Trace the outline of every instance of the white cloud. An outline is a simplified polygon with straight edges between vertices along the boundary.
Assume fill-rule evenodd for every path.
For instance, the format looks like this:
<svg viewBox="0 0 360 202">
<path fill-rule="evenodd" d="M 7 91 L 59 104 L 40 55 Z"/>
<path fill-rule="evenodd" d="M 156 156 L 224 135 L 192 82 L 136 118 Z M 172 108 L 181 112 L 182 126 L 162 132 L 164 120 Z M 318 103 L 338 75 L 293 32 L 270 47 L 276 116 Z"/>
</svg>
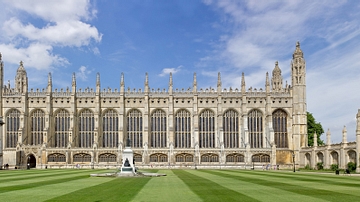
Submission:
<svg viewBox="0 0 360 202">
<path fill-rule="evenodd" d="M 96 10 L 91 7 L 89 0 L 75 0 L 77 1 L 69 0 L 56 1 L 42 0 L 28 0 L 25 2 L 21 0 L 4 0 L 5 3 L 12 7 L 41 18 L 46 21 L 55 22 L 65 21 L 72 20 L 79 20 L 83 19 L 88 20 L 92 18 L 96 15 Z"/>
<path fill-rule="evenodd" d="M 58 1 L 36 0 L 23 1 L 17 0 L 7 0 L 0 2 L 4 7 L 3 12 L 0 16 L 0 23 L 2 26 L 0 29 L 0 43 L 1 51 L 4 56 L 4 61 L 14 64 L 18 64 L 21 59 L 27 64 L 28 70 L 32 68 L 39 70 L 50 70 L 55 67 L 63 66 L 69 64 L 68 59 L 53 53 L 54 47 L 78 47 L 89 46 L 93 53 L 98 55 L 100 52 L 98 48 L 91 45 L 101 41 L 102 37 L 97 28 L 84 21 L 90 20 L 96 16 L 97 11 L 93 8 L 88 0 L 80 0 L 74 1 L 70 0 Z M 39 21 L 40 18 L 44 23 L 33 23 Z"/>
<path fill-rule="evenodd" d="M 89 69 L 85 66 L 81 66 L 76 74 L 76 76 L 82 80 L 82 81 L 86 81 L 88 77 L 89 73 L 90 75 L 92 71 L 91 70 L 87 70 Z"/>
<path fill-rule="evenodd" d="M 78 21 L 73 20 L 57 22 L 53 25 L 49 24 L 47 26 L 40 29 L 31 24 L 25 25 L 15 18 L 11 18 L 11 19 L 5 22 L 3 26 L 3 29 L 6 35 L 11 38 L 18 37 L 23 37 L 30 41 L 40 42 L 46 44 L 62 46 L 75 46 L 77 47 L 90 45 L 89 44 L 92 39 L 96 42 L 101 42 L 101 36 L 96 28 L 88 24 Z"/>
<path fill-rule="evenodd" d="M 3 60 L 10 63 L 15 64 L 19 64 L 20 61 L 23 61 L 25 67 L 32 67 L 38 70 L 48 70 L 54 66 L 63 66 L 69 64 L 68 60 L 58 55 L 52 54 L 52 46 L 38 43 L 31 43 L 28 47 L 22 48 L 18 48 L 11 44 L 7 45 L 8 44 L 0 44 L 0 49 L 3 54 Z"/>
<path fill-rule="evenodd" d="M 201 67 L 207 67 L 207 71 L 214 64 L 226 64 L 215 70 L 211 68 L 211 72 L 221 71 L 222 75 L 223 86 L 239 87 L 240 83 L 240 73 L 244 71 L 247 88 L 251 86 L 259 88 L 263 88 L 265 80 L 265 74 L 268 70 L 271 77 L 271 71 L 274 67 L 274 62 L 278 60 L 284 79 L 289 78 L 291 54 L 294 50 L 296 41 L 301 41 L 307 63 L 307 93 L 308 111 L 313 113 L 317 121 L 321 122 L 325 129 L 330 128 L 334 142 L 341 142 L 341 129 L 347 124 L 349 141 L 355 139 L 355 117 L 360 101 L 360 95 L 357 88 L 360 84 L 359 54 L 360 38 L 360 16 L 354 3 L 345 1 L 337 1 L 330 4 L 326 1 L 255 1 L 207 0 L 203 2 L 222 14 L 221 22 L 214 22 L 217 30 L 221 24 L 223 30 L 230 30 L 220 38 L 214 49 L 214 55 L 210 55 L 199 60 Z"/>
<path fill-rule="evenodd" d="M 179 65 L 181 66 L 179 66 L 175 68 L 164 68 L 160 74 L 158 75 L 162 77 L 171 74 L 169 73 L 175 74 L 180 71 L 183 66 Z"/>
</svg>

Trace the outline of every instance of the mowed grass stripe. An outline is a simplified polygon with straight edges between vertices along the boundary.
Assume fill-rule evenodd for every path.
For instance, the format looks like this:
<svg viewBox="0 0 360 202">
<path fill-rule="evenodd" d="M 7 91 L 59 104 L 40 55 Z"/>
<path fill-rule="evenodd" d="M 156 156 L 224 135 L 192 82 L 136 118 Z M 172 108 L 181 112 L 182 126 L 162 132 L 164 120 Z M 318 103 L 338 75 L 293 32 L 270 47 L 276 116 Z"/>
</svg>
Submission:
<svg viewBox="0 0 360 202">
<path fill-rule="evenodd" d="M 338 183 L 333 183 L 334 179 L 333 176 L 326 176 L 319 174 L 322 176 L 317 176 L 300 173 L 293 173 L 293 179 L 291 176 L 283 177 L 282 173 L 276 172 L 264 172 L 260 171 L 252 172 L 248 172 L 248 176 L 256 176 L 257 178 L 261 178 L 261 176 L 266 176 L 270 180 L 275 180 L 281 178 L 281 183 L 286 183 L 293 184 L 294 179 L 297 182 L 296 185 L 305 187 L 309 188 L 325 190 L 333 192 L 337 192 L 340 194 L 345 194 L 352 195 L 360 197 L 360 192 L 358 192 L 360 185 L 356 183 L 349 183 L 355 181 L 354 178 L 345 177 L 341 177 L 335 180 L 343 179 Z M 234 171 L 229 171 L 232 172 Z"/>
<path fill-rule="evenodd" d="M 62 175 L 49 175 L 42 177 L 39 176 L 35 178 L 30 178 L 30 179 L 24 176 L 24 179 L 17 180 L 11 181 L 13 180 L 8 181 L 5 183 L 0 184 L 0 188 L 3 187 L 11 186 L 15 186 L 25 184 L 39 182 L 51 180 L 60 178 L 63 176 L 68 177 L 84 174 L 84 172 L 88 172 L 90 175 L 90 172 L 94 172 L 95 171 L 85 170 L 82 171 L 72 172 L 71 171 L 66 173 L 64 171 Z M 41 172 L 40 170 L 39 172 Z"/>
<path fill-rule="evenodd" d="M 164 201 L 189 201 L 193 202 L 202 201 L 187 185 L 174 174 L 172 170 L 160 170 L 159 173 L 164 173 L 168 176 L 158 177 L 153 177 L 141 190 L 132 201 L 136 202 L 141 201 L 146 201 L 148 202 L 155 201 L 159 202 Z"/>
<path fill-rule="evenodd" d="M 108 201 L 131 201 L 144 186 L 152 178 L 144 177 L 119 177 L 117 178 L 112 178 L 112 180 L 98 185 L 85 188 L 63 195 L 47 200 L 48 201 L 103 201 L 101 202 Z"/>
<path fill-rule="evenodd" d="M 55 184 L 65 182 L 76 180 L 89 177 L 89 175 L 90 171 L 85 171 L 81 173 L 80 173 L 65 175 L 58 176 L 54 177 L 44 178 L 39 178 L 42 179 L 37 181 L 35 180 L 30 180 L 31 181 L 35 181 L 37 182 L 27 183 L 29 180 L 24 180 L 24 182 L 20 184 L 15 185 L 5 186 L 1 187 L 0 192 L 1 193 L 12 191 L 20 190 L 25 189 L 47 185 L 51 184 Z"/>
<path fill-rule="evenodd" d="M 0 194 L 1 201 L 18 201 L 35 202 L 39 202 L 47 200 L 79 190 L 113 180 L 113 178 L 104 178 L 106 177 L 99 178 L 89 177 L 83 179 L 68 181 L 61 183 L 47 185 L 30 188 L 28 189 L 18 190 L 15 192 L 8 192 Z M 95 194 L 96 190 L 91 193 Z M 75 198 L 73 201 L 77 201 Z"/>
<path fill-rule="evenodd" d="M 275 181 L 276 180 L 281 180 L 281 178 L 276 178 L 265 176 L 253 174 L 261 171 L 243 171 L 244 175 L 238 176 L 232 175 L 227 173 L 227 171 L 220 171 L 201 170 L 201 172 L 205 172 L 214 174 L 233 179 L 237 179 L 243 181 L 247 181 L 255 184 L 274 187 L 280 189 L 295 193 L 296 194 L 300 194 L 306 196 L 310 196 L 312 197 L 330 201 L 339 201 L 338 197 L 339 193 L 334 191 L 322 190 L 324 189 L 311 188 L 299 185 L 299 181 L 295 179 L 290 183 L 286 183 Z M 357 196 L 346 194 L 341 194 L 342 201 L 350 201 L 354 200 L 358 198 Z M 320 185 L 319 183 L 319 188 L 327 185 Z"/>
<path fill-rule="evenodd" d="M 47 172 L 42 170 L 38 170 L 35 172 L 21 173 L 13 173 L 11 174 L 13 175 L 4 177 L 5 176 L 1 176 L 0 186 L 5 183 L 7 184 L 11 182 L 22 180 L 29 180 L 42 178 L 47 177 L 54 177 L 63 175 L 67 175 L 77 173 L 81 173 L 84 171 L 77 170 L 73 170 L 63 171 L 65 170 L 54 172 L 55 171 L 49 172 Z"/>
<path fill-rule="evenodd" d="M 22 176 L 26 176 L 30 174 L 38 174 L 40 170 L 44 173 L 52 173 L 55 169 L 50 170 L 50 169 L 38 169 L 22 170 L 18 169 L 16 170 L 0 170 L 0 177 L 2 178 L 11 177 Z M 17 173 L 16 174 L 16 175 L 13 174 Z"/>
<path fill-rule="evenodd" d="M 295 173 L 291 172 L 286 173 L 288 172 L 267 171 L 263 171 L 265 172 L 261 172 L 253 173 L 257 175 L 262 175 L 278 177 L 292 179 L 296 179 L 299 181 L 309 182 L 313 182 L 326 183 L 330 185 L 336 185 L 352 187 L 360 188 L 360 181 L 358 180 L 348 180 L 350 176 L 338 176 L 326 174 L 320 174 L 319 176 L 319 173 L 315 174 L 298 172 Z M 233 171 L 231 172 L 235 172 L 237 171 Z"/>
<path fill-rule="evenodd" d="M 258 201 L 258 200 L 240 193 L 224 187 L 219 184 L 214 182 L 210 180 L 196 175 L 184 170 L 173 170 L 173 173 L 179 178 L 195 193 L 203 200 L 206 201 L 239 201 L 239 199 L 242 201 Z"/>
<path fill-rule="evenodd" d="M 274 187 L 271 186 L 271 184 L 268 186 L 256 184 L 252 183 L 248 181 L 242 181 L 236 178 L 231 178 L 227 176 L 226 177 L 219 175 L 215 173 L 203 172 L 194 172 L 194 174 L 204 178 L 209 179 L 227 188 L 243 194 L 253 198 L 260 201 L 269 201 L 270 198 L 272 202 L 273 201 L 288 201 L 289 198 L 292 201 L 296 201 L 319 202 L 325 202 L 327 201 L 316 198 L 299 194 L 295 194 L 291 192 Z M 238 173 L 234 173 L 234 176 L 238 175 Z"/>
</svg>

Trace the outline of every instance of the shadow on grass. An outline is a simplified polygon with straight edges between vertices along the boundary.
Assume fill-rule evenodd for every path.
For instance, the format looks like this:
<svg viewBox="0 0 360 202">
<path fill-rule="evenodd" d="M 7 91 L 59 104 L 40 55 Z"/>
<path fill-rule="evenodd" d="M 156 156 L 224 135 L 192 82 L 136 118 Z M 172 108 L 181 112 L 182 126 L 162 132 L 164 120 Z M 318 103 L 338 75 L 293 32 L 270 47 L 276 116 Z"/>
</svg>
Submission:
<svg viewBox="0 0 360 202">
<path fill-rule="evenodd" d="M 143 177 L 121 177 L 117 178 L 114 178 L 114 180 L 94 186 L 83 189 L 67 194 L 48 200 L 49 201 L 129 201 L 134 198 L 137 194 L 145 185 L 151 178 Z M 96 180 L 96 178 L 93 179 Z"/>
</svg>

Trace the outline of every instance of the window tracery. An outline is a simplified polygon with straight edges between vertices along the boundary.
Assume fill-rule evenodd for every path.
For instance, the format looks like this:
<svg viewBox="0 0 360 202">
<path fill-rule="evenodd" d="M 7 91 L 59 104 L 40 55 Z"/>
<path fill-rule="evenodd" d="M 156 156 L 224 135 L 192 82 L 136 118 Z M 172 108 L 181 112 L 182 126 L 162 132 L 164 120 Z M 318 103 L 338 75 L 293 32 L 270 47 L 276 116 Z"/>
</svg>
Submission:
<svg viewBox="0 0 360 202">
<path fill-rule="evenodd" d="M 15 148 L 18 141 L 18 133 L 20 126 L 20 111 L 16 109 L 12 109 L 7 113 L 6 120 L 6 124 L 4 125 L 6 128 L 6 147 L 9 148 Z"/>
<path fill-rule="evenodd" d="M 288 148 L 288 143 L 287 124 L 287 114 L 284 110 L 280 109 L 279 109 L 275 111 L 272 116 L 273 118 L 272 125 L 273 123 L 274 135 L 275 143 L 278 149 L 279 148 Z"/>
<path fill-rule="evenodd" d="M 37 109 L 31 113 L 31 123 L 30 127 L 31 131 L 30 142 L 31 145 L 39 145 L 43 143 L 43 136 L 45 125 L 45 114 L 42 110 L 38 109 Z"/>
<path fill-rule="evenodd" d="M 202 112 L 199 117 L 199 147 L 202 148 L 215 148 L 215 116 L 213 111 L 207 109 Z"/>
<path fill-rule="evenodd" d="M 140 111 L 136 109 L 134 109 L 130 111 L 127 116 L 127 131 L 128 137 L 127 136 L 124 142 L 126 142 L 126 140 L 129 137 L 131 141 L 131 147 L 138 148 L 142 147 L 143 141 L 143 130 L 142 132 L 143 122 L 142 115 Z"/>
<path fill-rule="evenodd" d="M 66 156 L 63 154 L 57 153 L 53 153 L 55 154 L 49 154 L 48 157 L 48 161 L 49 163 L 54 162 L 66 162 Z"/>
<path fill-rule="evenodd" d="M 103 121 L 102 125 L 103 125 L 102 147 L 117 147 L 118 143 L 118 136 L 119 124 L 118 115 L 115 110 L 111 109 L 105 112 L 103 116 Z"/>
<path fill-rule="evenodd" d="M 230 154 L 226 156 L 226 162 L 231 162 L 235 163 L 240 162 L 244 162 L 244 155 L 235 153 L 234 154 Z"/>
<path fill-rule="evenodd" d="M 158 153 L 150 155 L 150 162 L 168 162 L 168 156 L 165 154 Z"/>
<path fill-rule="evenodd" d="M 239 146 L 239 128 L 238 113 L 234 110 L 229 110 L 225 112 L 223 118 L 223 122 L 224 142 L 224 147 L 227 148 L 238 148 Z"/>
<path fill-rule="evenodd" d="M 94 140 L 94 127 L 95 129 L 94 122 L 94 115 L 92 111 L 88 109 L 84 109 L 79 115 L 79 147 L 84 148 L 89 148 L 93 146 Z"/>
<path fill-rule="evenodd" d="M 158 109 L 153 112 L 151 116 L 151 122 L 150 120 L 151 126 L 150 145 L 153 148 L 161 148 L 166 147 L 167 142 L 166 139 L 167 139 L 166 134 L 167 126 L 166 113 L 162 110 Z"/>
<path fill-rule="evenodd" d="M 189 112 L 186 110 L 182 109 L 177 112 L 175 116 L 175 147 L 178 148 L 190 148 L 191 146 L 191 119 L 190 112 Z"/>
<path fill-rule="evenodd" d="M 56 113 L 54 122 L 55 122 L 55 142 L 55 147 L 64 148 L 67 146 L 70 132 L 70 115 L 68 111 L 64 109 L 61 109 Z"/>
<path fill-rule="evenodd" d="M 251 148 L 262 148 L 263 146 L 263 119 L 261 111 L 254 109 L 248 115 L 248 121 L 249 139 L 249 143 Z"/>
</svg>

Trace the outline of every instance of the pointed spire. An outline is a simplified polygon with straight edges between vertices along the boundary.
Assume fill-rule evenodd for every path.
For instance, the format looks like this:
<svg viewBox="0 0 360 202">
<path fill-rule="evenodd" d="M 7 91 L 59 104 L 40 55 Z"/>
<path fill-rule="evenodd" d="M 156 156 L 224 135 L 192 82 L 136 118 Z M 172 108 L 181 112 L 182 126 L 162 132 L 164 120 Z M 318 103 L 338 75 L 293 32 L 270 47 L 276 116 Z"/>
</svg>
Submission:
<svg viewBox="0 0 360 202">
<path fill-rule="evenodd" d="M 124 85 L 124 74 L 122 71 L 121 76 L 121 81 L 120 86 L 123 87 L 124 87 L 125 83 Z"/>
<path fill-rule="evenodd" d="M 52 92 L 52 77 L 50 71 L 48 74 L 48 81 L 47 92 L 50 93 Z"/>
<path fill-rule="evenodd" d="M 20 61 L 20 64 L 17 70 L 18 73 L 20 73 L 24 72 L 26 75 L 26 71 L 24 67 L 23 61 Z"/>
<path fill-rule="evenodd" d="M 100 73 L 97 73 L 96 78 L 96 86 L 100 86 Z"/>
<path fill-rule="evenodd" d="M 2 59 L 2 53 L 0 51 L 0 62 Z"/>
<path fill-rule="evenodd" d="M 100 82 L 100 73 L 97 73 L 96 78 L 96 91 L 99 96 L 100 94 L 101 88 L 100 85 L 101 87 Z"/>
<path fill-rule="evenodd" d="M 268 95 L 269 95 L 270 91 L 270 87 L 269 74 L 270 73 L 266 72 L 266 77 L 265 88 Z"/>
<path fill-rule="evenodd" d="M 149 92 L 149 83 L 148 78 L 148 74 L 146 71 L 145 82 L 145 91 L 144 89 L 145 93 L 147 93 Z"/>
<path fill-rule="evenodd" d="M 241 90 L 243 94 L 246 92 L 245 85 L 246 87 L 245 83 L 245 79 L 244 72 L 242 72 L 241 83 Z"/>
<path fill-rule="evenodd" d="M 275 64 L 275 66 L 272 73 L 273 76 L 278 75 L 280 74 L 281 76 L 281 69 L 279 68 L 278 61 L 276 61 Z"/>
<path fill-rule="evenodd" d="M 197 90 L 197 84 L 196 73 L 194 73 L 193 78 L 193 92 L 196 92 Z"/>
<path fill-rule="evenodd" d="M 124 75 L 123 71 L 121 74 L 120 85 L 120 92 L 122 96 L 125 90 Z"/>
<path fill-rule="evenodd" d="M 72 79 L 72 86 L 76 86 L 76 79 L 75 72 L 73 72 Z"/>
<path fill-rule="evenodd" d="M 172 72 L 170 72 L 169 79 L 169 87 L 168 91 L 170 95 L 172 95 L 173 89 L 173 83 Z"/>
<path fill-rule="evenodd" d="M 331 133 L 329 128 L 326 134 L 326 143 L 327 145 L 331 145 Z"/>
<path fill-rule="evenodd" d="M 300 47 L 300 43 L 299 40 L 296 44 L 296 48 L 293 55 L 293 59 L 298 58 L 302 58 L 303 57 L 303 53 Z"/>
<path fill-rule="evenodd" d="M 149 83 L 148 78 L 148 73 L 146 71 L 145 82 L 145 86 L 148 86 Z"/>
<path fill-rule="evenodd" d="M 241 86 L 244 86 L 245 88 L 245 81 L 244 72 L 242 72 Z"/>
<path fill-rule="evenodd" d="M 217 87 L 221 87 L 222 83 L 221 82 L 221 75 L 219 71 L 218 74 L 218 78 L 217 83 Z"/>
<path fill-rule="evenodd" d="M 52 77 L 50 71 L 48 74 L 48 86 L 51 86 L 52 84 Z"/>
<path fill-rule="evenodd" d="M 344 126 L 342 132 L 342 143 L 347 143 L 347 131 L 346 126 Z"/>
<path fill-rule="evenodd" d="M 170 72 L 170 74 L 169 78 L 170 76 L 169 81 L 169 86 L 171 86 L 172 88 L 173 84 L 172 72 Z"/>
</svg>

